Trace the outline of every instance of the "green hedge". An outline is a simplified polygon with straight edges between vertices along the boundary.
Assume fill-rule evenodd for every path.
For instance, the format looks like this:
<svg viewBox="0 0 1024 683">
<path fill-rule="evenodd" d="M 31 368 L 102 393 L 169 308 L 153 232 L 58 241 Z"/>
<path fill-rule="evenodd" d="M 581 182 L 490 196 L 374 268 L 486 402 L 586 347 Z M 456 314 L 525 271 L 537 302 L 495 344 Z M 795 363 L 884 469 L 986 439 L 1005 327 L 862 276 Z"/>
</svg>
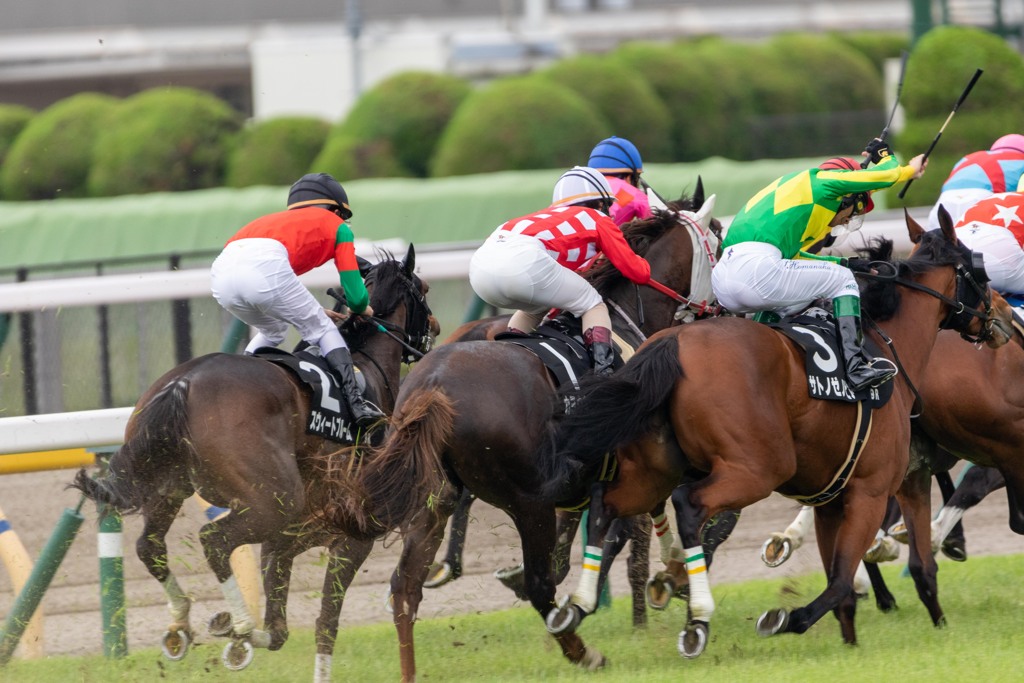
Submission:
<svg viewBox="0 0 1024 683">
<path fill-rule="evenodd" d="M 666 162 L 675 158 L 671 133 L 672 122 L 669 110 L 643 75 L 632 71 L 620 62 L 603 56 L 582 55 L 562 60 L 538 74 L 578 94 L 609 122 L 615 135 L 628 139 L 636 145 L 644 162 Z"/>
<path fill-rule="evenodd" d="M 331 125 L 322 119 L 296 116 L 276 118 L 253 124 L 244 129 L 234 150 L 229 157 L 226 176 L 226 185 L 233 187 L 242 187 L 254 185 L 289 185 L 308 171 L 313 161 L 323 148 Z"/>
<path fill-rule="evenodd" d="M 462 80 L 452 76 L 423 72 L 405 72 L 384 80 L 362 95 L 346 118 L 331 134 L 332 142 L 315 161 L 314 167 L 350 170 L 344 177 L 355 178 L 375 176 L 397 164 L 399 168 L 389 175 L 426 177 L 440 136 L 458 107 L 471 91 L 470 86 Z M 354 150 L 357 154 L 361 151 L 375 150 L 389 157 L 378 164 L 366 159 L 353 162 L 343 157 Z"/>
<path fill-rule="evenodd" d="M 87 178 L 93 162 L 94 143 L 99 132 L 108 128 L 111 115 L 118 105 L 117 99 L 97 93 L 81 93 L 57 102 L 33 117 L 13 143 L 0 170 L 0 181 L 6 198 L 16 200 L 33 200 L 87 196 Z"/>
<path fill-rule="evenodd" d="M 94 162 L 89 174 L 88 185 L 92 196 L 200 189 L 223 185 L 226 164 L 235 136 L 241 125 L 241 117 L 223 101 L 208 93 L 187 88 L 170 87 L 144 91 L 125 100 L 114 111 L 108 125 L 98 135 Z"/>
<path fill-rule="evenodd" d="M 0 168 L 2 166 L 7 154 L 17 137 L 32 119 L 36 112 L 30 108 L 18 105 L 0 104 Z M 2 197 L 2 187 L 0 187 L 0 197 Z"/>
<path fill-rule="evenodd" d="M 401 163 L 391 142 L 385 139 L 360 140 L 353 136 L 342 134 L 331 134 L 324 147 L 314 161 L 310 171 L 327 172 L 340 179 L 349 180 L 354 179 L 411 177 L 413 174 Z"/>
<path fill-rule="evenodd" d="M 513 78 L 500 80 L 470 95 L 460 107 L 442 136 L 433 164 L 433 176 L 446 176 L 506 170 L 568 167 L 586 163 L 594 143 L 612 134 L 611 125 L 578 95 L 545 79 L 531 78 Z"/>
</svg>

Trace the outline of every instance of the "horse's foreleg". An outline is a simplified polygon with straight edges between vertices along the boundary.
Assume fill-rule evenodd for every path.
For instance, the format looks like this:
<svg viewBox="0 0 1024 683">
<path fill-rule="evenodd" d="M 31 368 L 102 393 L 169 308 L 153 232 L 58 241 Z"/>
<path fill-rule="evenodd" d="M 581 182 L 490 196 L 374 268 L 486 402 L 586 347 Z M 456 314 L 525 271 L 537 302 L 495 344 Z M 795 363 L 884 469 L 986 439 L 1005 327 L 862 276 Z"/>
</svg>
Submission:
<svg viewBox="0 0 1024 683">
<path fill-rule="evenodd" d="M 762 546 L 761 559 L 768 566 L 773 568 L 781 565 L 791 557 L 793 552 L 801 547 L 813 523 L 813 507 L 803 505 L 797 515 L 784 531 L 772 533 Z"/>
<path fill-rule="evenodd" d="M 614 539 L 609 545 L 609 538 L 613 536 L 612 528 L 617 530 L 620 526 L 616 517 L 603 503 L 604 483 L 596 483 L 591 488 L 591 498 L 588 515 L 586 544 L 584 548 L 582 566 L 578 586 L 568 601 L 580 612 L 573 619 L 580 619 L 596 610 L 601 583 L 607 572 L 602 570 L 602 561 L 605 556 L 605 550 L 609 552 L 609 561 L 617 552 Z M 570 628 L 576 628 L 574 623 Z"/>
<path fill-rule="evenodd" d="M 692 499 L 691 485 L 685 484 L 675 488 L 670 496 L 676 513 L 677 527 L 683 548 L 683 554 L 689 588 L 688 619 L 685 629 L 680 633 L 677 645 L 680 654 L 688 658 L 699 656 L 704 650 L 708 641 L 709 623 L 715 608 L 707 573 L 707 564 L 702 543 L 701 532 L 707 517 L 707 509 Z"/>
<path fill-rule="evenodd" d="M 332 658 L 338 631 L 340 616 L 346 591 L 351 584 L 358 570 L 365 561 L 373 547 L 373 540 L 359 540 L 339 535 L 330 545 L 328 564 L 324 580 L 320 613 L 316 621 L 316 652 L 314 674 L 314 683 L 328 683 L 331 679 Z"/>
<path fill-rule="evenodd" d="M 288 638 L 287 617 L 287 601 L 294 558 L 299 554 L 319 544 L 324 539 L 318 534 L 304 534 L 296 536 L 285 534 L 280 534 L 261 545 L 261 564 L 265 598 L 264 623 L 266 631 L 270 634 L 271 642 L 267 649 L 276 650 L 281 648 Z"/>
<path fill-rule="evenodd" d="M 418 607 L 422 599 L 422 588 L 433 560 L 444 538 L 445 525 L 456 504 L 453 490 L 450 495 L 441 495 L 432 508 L 418 515 L 403 532 L 403 546 L 401 556 L 391 579 L 393 621 L 397 632 L 402 676 L 403 681 L 415 681 L 414 625 L 417 617 Z"/>
<path fill-rule="evenodd" d="M 470 515 L 470 508 L 476 497 L 467 489 L 463 489 L 457 504 L 451 517 L 448 548 L 443 562 L 432 564 L 428 576 L 423 585 L 424 588 L 436 588 L 460 578 L 463 570 L 462 563 L 466 537 Z"/>
<path fill-rule="evenodd" d="M 908 567 L 915 584 L 919 597 L 931 616 L 934 625 L 941 626 L 946 623 L 938 598 L 937 581 L 937 564 L 934 558 L 931 537 L 931 525 L 930 504 L 931 482 L 930 472 L 922 468 L 908 473 L 897 494 L 909 535 L 909 554 Z"/>
</svg>

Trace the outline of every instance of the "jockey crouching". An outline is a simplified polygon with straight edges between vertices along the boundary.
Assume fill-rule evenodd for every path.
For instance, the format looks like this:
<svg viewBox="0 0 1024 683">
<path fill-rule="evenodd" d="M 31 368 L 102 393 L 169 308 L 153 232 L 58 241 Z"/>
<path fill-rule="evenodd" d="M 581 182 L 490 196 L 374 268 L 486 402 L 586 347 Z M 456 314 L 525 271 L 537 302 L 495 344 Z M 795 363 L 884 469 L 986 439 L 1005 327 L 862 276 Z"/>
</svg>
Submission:
<svg viewBox="0 0 1024 683">
<path fill-rule="evenodd" d="M 804 250 L 828 235 L 833 228 L 858 229 L 863 215 L 873 208 L 870 192 L 921 176 L 925 162 L 921 154 L 902 167 L 886 143 L 875 138 L 863 153 L 875 166 L 865 170 L 852 158 L 835 157 L 814 168 L 782 176 L 750 199 L 733 220 L 723 241 L 723 256 L 712 272 L 712 288 L 721 305 L 735 313 L 772 312 L 771 316 L 759 315 L 758 320 L 778 320 L 778 316 L 798 312 L 818 298 L 831 298 L 848 384 L 853 391 L 880 385 L 895 376 L 896 366 L 886 358 L 869 358 L 863 350 L 859 289 L 851 267 L 858 259 L 811 255 Z"/>
<path fill-rule="evenodd" d="M 246 347 L 245 354 L 253 354 L 259 347 L 276 347 L 282 343 L 290 326 L 295 327 L 306 342 L 317 346 L 336 376 L 358 427 L 367 427 L 385 417 L 382 411 L 362 396 L 355 378 L 351 353 L 334 320 L 299 280 L 298 276 L 330 261 L 335 263 L 348 305 L 355 315 L 373 316 L 368 293 L 359 271 L 354 249 L 354 236 L 349 223 L 352 216 L 346 192 L 333 177 L 326 173 L 306 174 L 293 184 L 289 192 L 287 210 L 257 218 L 233 235 L 211 267 L 212 293 L 219 304 L 237 318 L 256 329 L 257 333 Z"/>
<path fill-rule="evenodd" d="M 594 168 L 577 166 L 561 175 L 555 186 L 551 206 L 538 212 L 510 220 L 498 227 L 474 254 L 470 262 L 469 277 L 472 288 L 481 299 L 496 307 L 517 309 L 509 321 L 509 331 L 532 332 L 549 309 L 558 308 L 581 318 L 584 342 L 590 354 L 595 374 L 611 374 L 614 359 L 609 312 L 598 292 L 577 272 L 601 253 L 626 277 L 639 285 L 650 281 L 650 267 L 647 261 L 632 251 L 620 230 L 607 214 L 614 200 L 608 181 Z"/>
</svg>

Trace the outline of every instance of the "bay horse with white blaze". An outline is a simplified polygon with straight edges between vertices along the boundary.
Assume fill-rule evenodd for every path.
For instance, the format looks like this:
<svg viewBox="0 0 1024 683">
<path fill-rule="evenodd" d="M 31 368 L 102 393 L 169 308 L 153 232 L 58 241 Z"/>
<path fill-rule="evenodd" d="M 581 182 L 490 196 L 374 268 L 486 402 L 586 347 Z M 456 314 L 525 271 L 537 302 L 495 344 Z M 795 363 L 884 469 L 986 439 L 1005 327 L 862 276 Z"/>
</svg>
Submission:
<svg viewBox="0 0 1024 683">
<path fill-rule="evenodd" d="M 364 458 L 356 468 L 349 459 L 351 449 L 306 432 L 312 392 L 285 367 L 254 357 L 216 353 L 189 360 L 163 375 L 140 398 L 126 428 L 124 445 L 111 457 L 108 476 L 95 481 L 82 469 L 72 484 L 91 499 L 125 513 L 142 513 L 145 525 L 136 545 L 138 557 L 167 592 L 172 621 L 163 642 L 169 657 L 181 659 L 191 642 L 190 603 L 170 569 L 165 538 L 184 500 L 196 492 L 212 504 L 229 509 L 229 513 L 204 525 L 199 534 L 205 555 L 231 608 L 230 621 L 213 634 L 233 636 L 222 657 L 230 668 L 242 668 L 252 660 L 252 647 L 279 648 L 287 637 L 284 606 L 291 561 L 296 552 L 323 543 L 340 532 L 368 549 L 374 538 L 406 522 L 425 507 L 430 491 L 439 489 L 443 476 L 436 461 L 413 460 L 407 454 L 394 461 Z M 438 328 L 425 299 L 427 287 L 414 273 L 414 251 L 411 246 L 403 261 L 387 258 L 372 267 L 365 277 L 376 319 L 352 316 L 344 333 L 367 380 L 370 398 L 385 409 L 393 405 L 402 360 L 411 344 L 424 352 Z M 229 558 L 235 547 L 265 542 L 263 554 L 267 631 L 258 630 L 232 575 Z M 327 574 L 321 620 L 329 619 L 330 600 L 338 600 L 334 576 Z"/>
<path fill-rule="evenodd" d="M 414 367 L 404 380 L 381 451 L 385 460 L 398 457 L 442 461 L 450 484 L 434 499 L 430 515 L 421 515 L 406 529 L 401 559 L 392 580 L 393 610 L 398 637 L 403 681 L 415 679 L 413 628 L 427 572 L 443 538 L 444 528 L 462 489 L 469 489 L 480 499 L 509 513 L 519 533 L 524 561 L 524 588 L 533 607 L 542 615 L 554 605 L 555 589 L 551 558 L 556 544 L 556 508 L 584 502 L 592 472 L 582 473 L 556 496 L 543 494 L 541 484 L 562 468 L 557 461 L 539 457 L 552 415 L 563 407 L 550 372 L 534 353 L 518 345 L 495 341 L 467 341 L 440 346 Z M 652 275 L 673 293 L 633 285 L 607 262 L 592 269 L 587 277 L 610 305 L 614 330 L 628 342 L 638 344 L 641 337 L 677 323 L 680 290 L 688 288 L 693 246 L 689 231 L 680 225 L 681 220 L 694 221 L 708 229 L 712 204 L 711 198 L 692 212 L 662 213 L 649 220 L 631 224 L 623 231 L 632 248 L 650 262 Z M 555 635 L 565 658 L 589 669 L 604 664 L 603 654 L 588 648 L 575 633 Z"/>
<path fill-rule="evenodd" d="M 907 470 L 910 434 L 909 414 L 916 397 L 909 384 L 897 378 L 890 401 L 871 412 L 867 435 L 855 439 L 863 413 L 861 404 L 811 399 L 801 351 L 782 334 L 748 319 L 721 317 L 663 331 L 651 337 L 621 372 L 585 386 L 580 399 L 583 408 L 564 417 L 551 442 L 557 456 L 587 472 L 616 450 L 619 466 L 614 481 L 595 485 L 591 497 L 591 544 L 597 546 L 613 518 L 647 512 L 671 493 L 690 580 L 689 622 L 678 638 L 681 655 L 697 657 L 706 647 L 714 603 L 708 582 L 700 534 L 705 522 L 718 512 L 749 506 L 776 491 L 792 498 L 816 497 L 828 491 L 833 496 L 815 508 L 815 524 L 828 587 L 808 605 L 792 611 L 777 608 L 764 613 L 756 625 L 759 634 L 803 633 L 829 611 L 835 610 L 845 642 L 855 643 L 853 574 L 881 523 L 888 498 L 897 492 Z M 926 233 L 907 215 L 911 236 L 920 235 L 920 245 L 910 260 L 875 266 L 895 274 L 873 280 L 863 297 L 864 308 L 892 340 L 904 378 L 922 375 L 941 325 L 984 336 L 993 347 L 1008 340 L 1010 310 L 1001 298 L 993 309 L 991 294 L 969 252 L 957 239 L 947 215 L 942 230 Z M 557 633 L 574 632 L 599 586 L 582 580 L 579 590 L 548 616 L 549 629 Z M 556 492 L 562 484 L 553 478 L 547 485 Z M 846 469 L 845 487 L 834 486 Z"/>
</svg>

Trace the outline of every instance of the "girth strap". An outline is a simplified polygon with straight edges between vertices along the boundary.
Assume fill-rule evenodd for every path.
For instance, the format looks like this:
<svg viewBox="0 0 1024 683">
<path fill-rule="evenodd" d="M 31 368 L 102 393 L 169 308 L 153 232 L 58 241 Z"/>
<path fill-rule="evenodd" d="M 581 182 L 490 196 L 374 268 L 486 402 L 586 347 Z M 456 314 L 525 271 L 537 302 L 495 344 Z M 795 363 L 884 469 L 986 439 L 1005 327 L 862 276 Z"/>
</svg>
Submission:
<svg viewBox="0 0 1024 683">
<path fill-rule="evenodd" d="M 809 496 L 788 496 L 804 505 L 815 506 L 824 505 L 836 497 L 844 488 L 856 465 L 870 434 L 873 414 L 870 406 L 864 401 L 857 401 L 857 421 L 847 458 L 845 462 L 828 486 L 819 493 Z"/>
</svg>

